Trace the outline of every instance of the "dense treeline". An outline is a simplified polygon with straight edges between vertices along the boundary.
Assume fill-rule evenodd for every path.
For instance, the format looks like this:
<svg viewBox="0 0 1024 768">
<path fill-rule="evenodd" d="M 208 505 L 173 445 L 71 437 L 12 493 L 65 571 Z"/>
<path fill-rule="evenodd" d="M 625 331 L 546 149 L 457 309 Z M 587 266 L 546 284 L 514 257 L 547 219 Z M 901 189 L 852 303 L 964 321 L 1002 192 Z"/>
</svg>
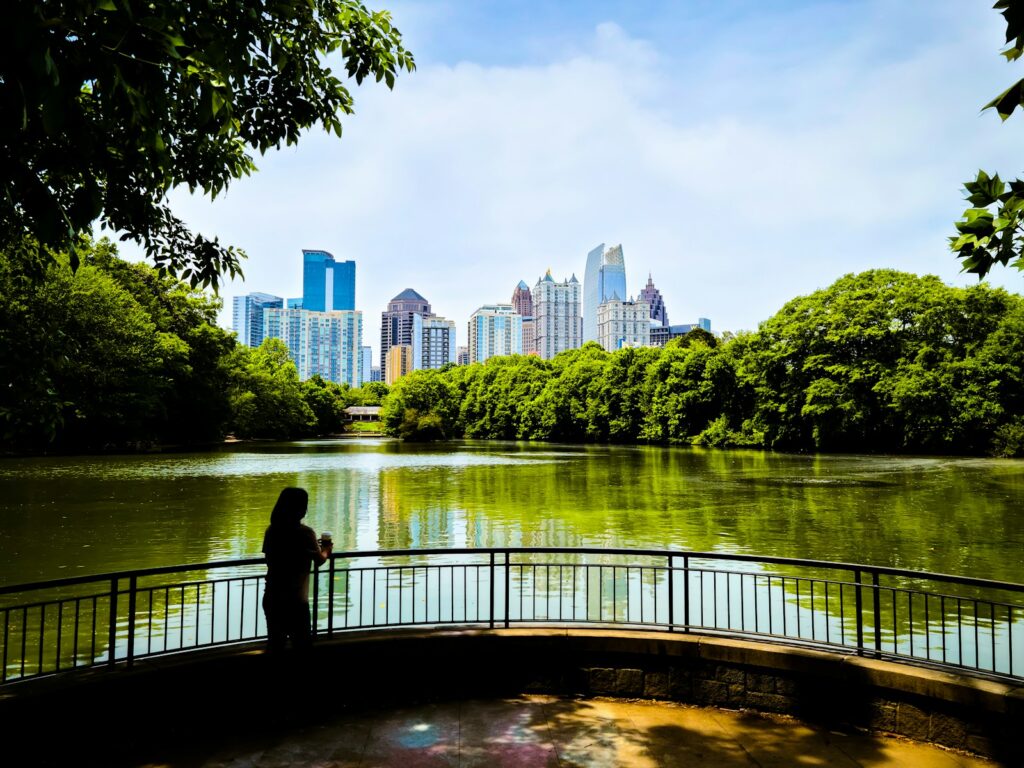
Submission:
<svg viewBox="0 0 1024 768">
<path fill-rule="evenodd" d="M 609 354 L 593 342 L 548 361 L 522 356 L 495 358 L 483 364 L 412 373 L 398 382 L 384 401 L 382 416 L 387 433 L 409 439 L 466 437 L 594 442 L 648 442 L 802 450 L 1022 455 L 1024 447 L 1024 298 L 982 284 L 967 289 L 949 287 L 936 278 L 879 270 L 843 277 L 830 287 L 791 301 L 756 331 L 719 343 L 708 334 L 695 333 L 659 349 L 625 349 Z"/>
<path fill-rule="evenodd" d="M 0 450 L 14 452 L 146 449 L 154 446 L 199 444 L 222 440 L 227 433 L 247 438 L 284 438 L 330 434 L 341 431 L 343 408 L 353 404 L 379 404 L 388 388 L 378 383 L 355 390 L 316 378 L 302 383 L 282 341 L 268 340 L 256 350 L 238 344 L 233 334 L 215 325 L 221 302 L 148 266 L 121 261 L 109 240 L 80 248 L 81 265 L 75 272 L 61 256 L 42 273 L 27 271 L 22 263 L 0 255 Z"/>
<path fill-rule="evenodd" d="M 937 279 L 881 270 L 846 276 L 827 289 L 791 301 L 756 331 L 722 342 L 699 330 L 660 349 L 625 349 L 609 354 L 593 343 L 546 361 L 522 356 L 495 358 L 486 363 L 412 373 L 391 389 L 377 383 L 355 390 L 316 378 L 301 383 L 282 342 L 268 339 L 258 350 L 239 345 L 233 334 L 215 325 L 221 302 L 145 265 L 124 262 L 108 240 L 82 247 L 82 265 L 75 271 L 61 258 L 39 275 L 0 255 L 0 450 L 7 452 L 124 450 L 215 442 L 230 434 L 245 438 L 291 438 L 340 433 L 345 406 L 381 404 L 385 430 L 407 439 L 481 438 L 763 447 L 790 450 L 1024 455 L 1024 298 L 982 284 L 966 289 L 948 287 Z"/>
</svg>

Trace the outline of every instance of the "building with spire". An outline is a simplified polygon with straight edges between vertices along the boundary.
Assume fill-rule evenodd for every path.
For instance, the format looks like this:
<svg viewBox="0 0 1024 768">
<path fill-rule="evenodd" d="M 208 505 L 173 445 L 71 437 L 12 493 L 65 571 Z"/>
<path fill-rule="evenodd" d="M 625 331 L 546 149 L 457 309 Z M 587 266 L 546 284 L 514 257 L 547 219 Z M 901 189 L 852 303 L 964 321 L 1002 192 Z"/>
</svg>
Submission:
<svg viewBox="0 0 1024 768">
<path fill-rule="evenodd" d="M 516 313 L 524 317 L 534 317 L 534 312 L 532 296 L 530 289 L 526 283 L 521 280 L 514 290 L 511 303 Z"/>
<path fill-rule="evenodd" d="M 543 278 L 539 279 L 533 289 L 535 342 L 536 351 L 542 359 L 550 359 L 562 351 L 579 348 L 583 342 L 582 288 L 574 273 L 569 279 L 559 282 L 555 282 L 549 269 Z"/>
<path fill-rule="evenodd" d="M 537 354 L 536 345 L 534 308 L 531 291 L 527 284 L 521 280 L 514 290 L 511 303 L 515 311 L 523 317 L 522 329 L 523 337 L 523 355 Z"/>
<path fill-rule="evenodd" d="M 667 310 L 662 296 L 659 290 L 654 285 L 650 272 L 647 284 L 641 291 L 639 296 L 639 300 L 646 302 L 650 305 L 650 318 L 660 326 L 665 327 L 669 325 Z"/>
<path fill-rule="evenodd" d="M 588 253 L 584 278 L 583 295 L 583 341 L 598 341 L 597 322 L 597 308 L 602 302 L 615 298 L 621 301 L 627 297 L 623 248 L 621 244 L 606 249 L 603 242 Z"/>
</svg>

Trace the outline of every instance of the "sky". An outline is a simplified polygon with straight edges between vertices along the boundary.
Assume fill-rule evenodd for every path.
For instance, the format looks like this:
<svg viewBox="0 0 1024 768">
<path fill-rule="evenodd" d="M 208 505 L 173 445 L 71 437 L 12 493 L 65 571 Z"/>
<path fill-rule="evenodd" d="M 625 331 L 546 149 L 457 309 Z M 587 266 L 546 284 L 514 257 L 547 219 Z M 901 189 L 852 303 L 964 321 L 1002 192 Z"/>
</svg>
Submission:
<svg viewBox="0 0 1024 768">
<path fill-rule="evenodd" d="M 665 298 L 671 323 L 709 317 L 714 331 L 754 329 L 790 299 L 827 286 L 844 274 L 879 267 L 936 275 L 956 285 L 974 284 L 948 249 L 947 238 L 964 207 L 962 184 L 982 167 L 1008 178 L 1021 174 L 1020 116 L 1005 123 L 980 108 L 1024 73 L 999 55 L 1004 27 L 990 0 L 723 0 L 549 2 L 472 0 L 367 1 L 371 8 L 387 7 L 417 60 L 417 71 L 400 75 L 392 92 L 377 83 L 354 88 L 356 107 L 340 140 L 315 128 L 295 146 L 257 158 L 259 173 L 238 181 L 216 202 L 175 191 L 171 205 L 192 227 L 246 250 L 245 279 L 224 284 L 222 323 L 230 325 L 230 297 L 258 290 L 288 297 L 301 295 L 301 249 L 320 248 L 357 263 L 356 307 L 364 313 L 364 342 L 378 351 L 380 314 L 389 299 L 410 286 L 430 300 L 435 313 L 456 321 L 461 345 L 470 313 L 485 303 L 508 302 L 519 279 L 533 285 L 549 268 L 556 280 L 584 273 L 586 253 L 598 243 L 623 244 L 629 293 L 638 293 L 650 274 Z M 989 280 L 1019 293 L 1024 275 L 1000 267 Z"/>
</svg>

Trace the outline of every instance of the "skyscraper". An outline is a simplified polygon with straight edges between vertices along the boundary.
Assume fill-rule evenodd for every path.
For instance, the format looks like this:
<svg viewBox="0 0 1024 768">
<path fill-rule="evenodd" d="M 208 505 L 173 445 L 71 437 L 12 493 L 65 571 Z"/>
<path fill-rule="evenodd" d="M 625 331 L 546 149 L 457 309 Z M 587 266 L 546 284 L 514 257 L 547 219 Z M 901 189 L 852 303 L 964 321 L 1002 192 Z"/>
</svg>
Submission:
<svg viewBox="0 0 1024 768">
<path fill-rule="evenodd" d="M 456 329 L 454 321 L 432 315 L 426 316 L 416 314 L 413 318 L 413 361 L 412 370 L 437 369 L 450 362 L 454 363 L 456 359 Z"/>
<path fill-rule="evenodd" d="M 523 333 L 523 354 L 537 354 L 536 345 L 536 330 L 534 314 L 534 306 L 531 292 L 529 287 L 522 279 L 514 290 L 512 297 L 512 305 L 517 313 L 523 317 L 522 329 Z"/>
<path fill-rule="evenodd" d="M 550 359 L 562 351 L 580 347 L 583 342 L 583 318 L 581 312 L 581 286 L 575 275 L 559 283 L 554 282 L 549 269 L 544 277 L 539 279 L 533 290 L 535 314 L 534 323 L 535 349 L 542 359 Z"/>
<path fill-rule="evenodd" d="M 514 309 L 517 313 L 524 317 L 533 317 L 534 311 L 532 296 L 530 289 L 526 283 L 521 280 L 514 290 L 511 302 Z"/>
<path fill-rule="evenodd" d="M 257 347 L 261 344 L 264 337 L 264 308 L 283 308 L 284 300 L 280 297 L 264 293 L 251 293 L 244 296 L 237 296 L 233 298 L 233 329 L 237 336 L 239 343 L 251 347 Z"/>
<path fill-rule="evenodd" d="M 638 298 L 643 301 L 647 302 L 650 306 L 650 318 L 658 323 L 662 326 L 669 326 L 667 311 L 663 298 L 660 292 L 653 283 L 650 273 L 646 287 L 642 289 Z"/>
<path fill-rule="evenodd" d="M 469 321 L 469 352 L 470 362 L 483 362 L 493 356 L 522 354 L 522 316 L 515 312 L 511 304 L 483 305 L 474 312 Z"/>
<path fill-rule="evenodd" d="M 612 351 L 626 347 L 649 346 L 651 329 L 650 312 L 650 305 L 644 301 L 623 300 L 611 299 L 600 304 L 598 308 L 598 341 L 605 350 Z"/>
<path fill-rule="evenodd" d="M 369 346 L 360 346 L 361 367 L 361 373 L 360 386 L 365 383 L 371 381 L 372 367 L 372 348 Z"/>
<path fill-rule="evenodd" d="M 302 309 L 270 308 L 265 311 L 264 338 L 274 337 L 282 339 L 288 347 L 291 359 L 295 363 L 302 381 L 316 375 L 328 380 L 358 388 L 362 379 L 361 368 L 362 313 L 357 311 L 341 311 L 321 312 Z"/>
<path fill-rule="evenodd" d="M 302 309 L 314 311 L 355 310 L 355 261 L 336 262 L 333 255 L 326 251 L 303 249 L 303 288 Z"/>
<path fill-rule="evenodd" d="M 426 317 L 432 316 L 431 307 L 428 301 L 413 289 L 408 288 L 393 298 L 388 304 L 381 317 L 380 358 L 381 369 L 386 375 L 387 367 L 387 354 L 390 347 L 396 345 L 406 345 L 413 348 L 414 326 L 414 315 L 420 315 Z"/>
<path fill-rule="evenodd" d="M 624 259 L 622 244 L 606 249 L 603 243 L 592 249 L 588 254 L 584 279 L 583 304 L 583 341 L 597 341 L 597 308 L 604 301 L 615 298 L 621 300 L 627 299 Z"/>
</svg>

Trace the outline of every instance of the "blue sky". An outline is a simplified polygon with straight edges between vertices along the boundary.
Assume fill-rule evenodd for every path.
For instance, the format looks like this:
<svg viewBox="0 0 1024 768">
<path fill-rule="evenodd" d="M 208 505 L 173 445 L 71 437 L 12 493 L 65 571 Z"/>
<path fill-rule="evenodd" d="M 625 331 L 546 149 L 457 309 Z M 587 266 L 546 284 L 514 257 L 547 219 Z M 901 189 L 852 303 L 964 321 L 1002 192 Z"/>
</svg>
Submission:
<svg viewBox="0 0 1024 768">
<path fill-rule="evenodd" d="M 485 302 L 507 301 L 520 278 L 532 285 L 549 267 L 557 279 L 582 272 L 587 251 L 599 242 L 624 244 L 629 292 L 637 292 L 652 272 L 674 323 L 710 316 L 715 330 L 753 329 L 789 299 L 827 285 L 845 273 L 876 267 L 937 274 L 951 283 L 970 284 L 945 244 L 962 209 L 961 184 L 981 167 L 1009 176 L 1022 174 L 1021 118 L 1004 123 L 979 107 L 1024 73 L 998 56 L 1003 28 L 989 0 L 681 0 L 677 2 L 435 2 L 424 0 L 386 4 L 418 60 L 418 70 L 400 77 L 393 93 L 378 85 L 361 87 L 341 141 L 314 130 L 298 145 L 256 160 L 261 172 L 238 182 L 216 203 L 175 192 L 173 202 L 191 225 L 247 250 L 246 280 L 224 286 L 223 297 L 256 290 L 291 296 L 301 294 L 301 248 L 322 248 L 357 261 L 357 308 L 364 311 L 364 343 L 378 347 L 379 314 L 390 297 L 411 286 L 428 298 L 437 313 L 457 321 L 461 336 L 470 313 Z M 991 280 L 1019 292 L 1024 276 L 1002 269 Z"/>
</svg>

